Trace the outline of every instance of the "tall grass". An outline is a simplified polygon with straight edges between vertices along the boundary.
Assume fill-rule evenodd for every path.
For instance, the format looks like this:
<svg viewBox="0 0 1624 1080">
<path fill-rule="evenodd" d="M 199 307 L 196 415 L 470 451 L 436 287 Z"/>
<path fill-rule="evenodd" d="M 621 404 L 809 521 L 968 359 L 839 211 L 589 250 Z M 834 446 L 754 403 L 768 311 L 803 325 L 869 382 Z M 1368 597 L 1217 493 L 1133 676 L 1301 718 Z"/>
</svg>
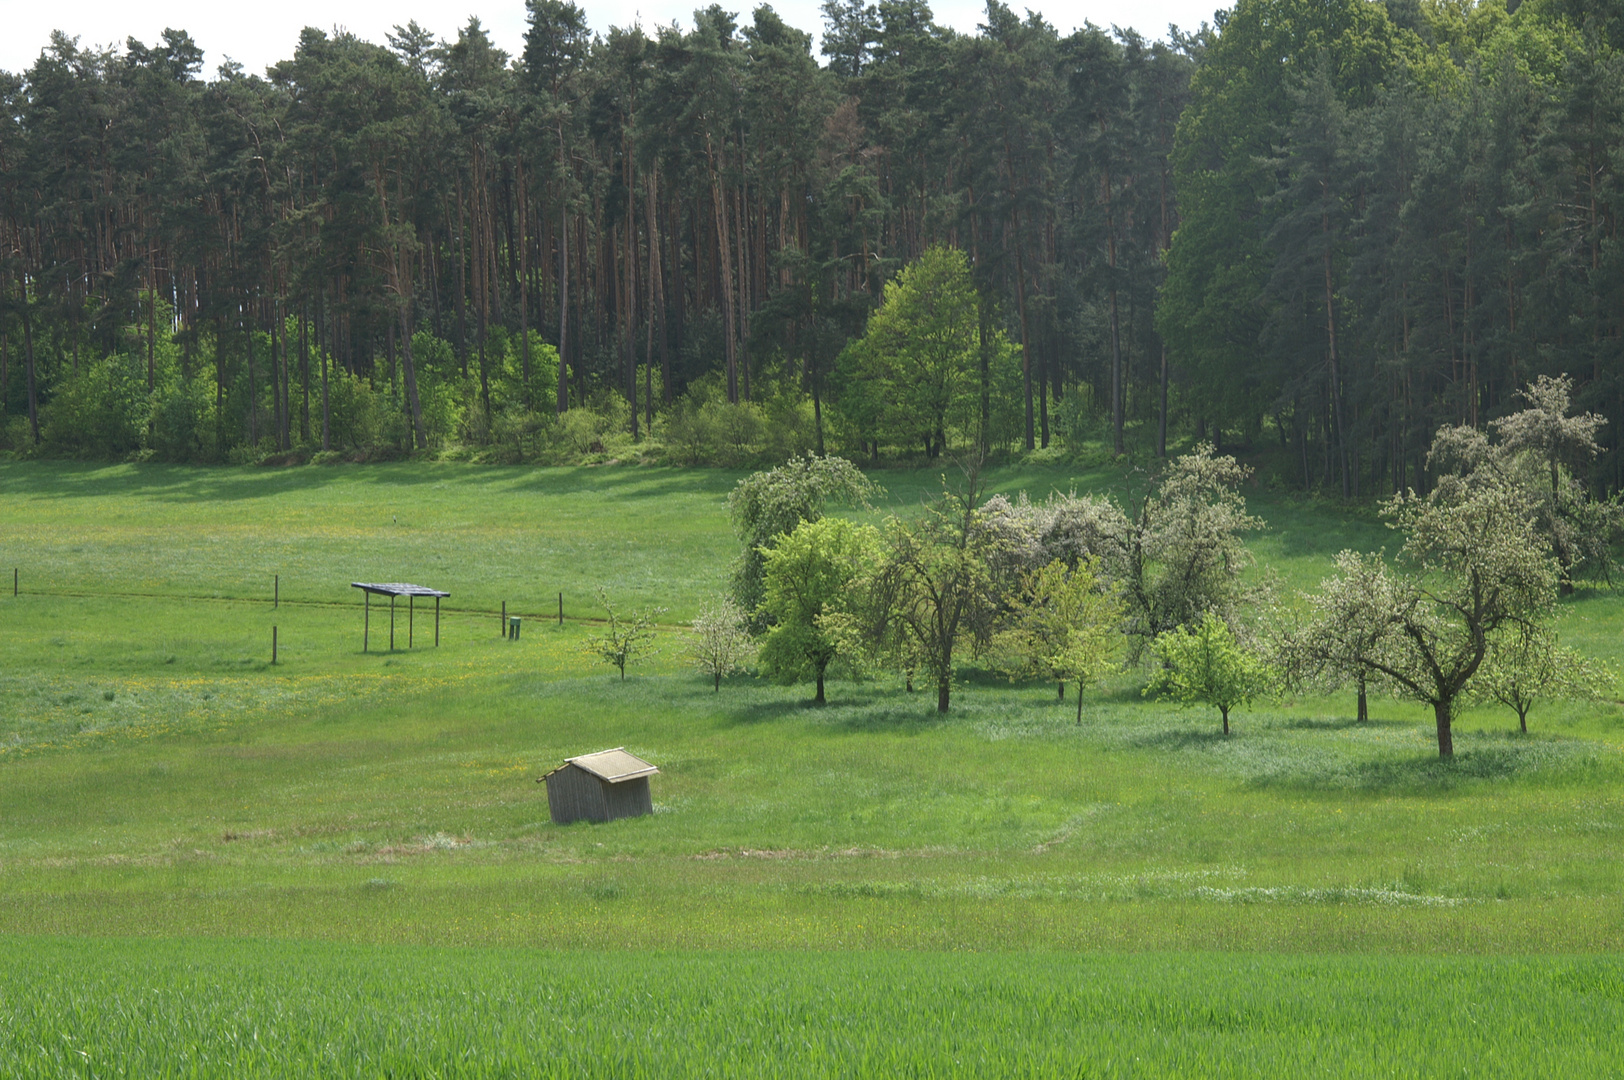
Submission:
<svg viewBox="0 0 1624 1080">
<path fill-rule="evenodd" d="M 1624 1026 L 1624 964 L 1615 958 L 1274 957 L 1243 954 L 1137 955 L 830 953 L 565 953 L 417 948 L 360 949 L 271 942 L 75 941 L 12 938 L 0 953 L 0 1072 L 8 1076 L 500 1077 L 1021 1076 L 1602 1076 L 1617 1068 L 1616 1032 Z"/>
</svg>

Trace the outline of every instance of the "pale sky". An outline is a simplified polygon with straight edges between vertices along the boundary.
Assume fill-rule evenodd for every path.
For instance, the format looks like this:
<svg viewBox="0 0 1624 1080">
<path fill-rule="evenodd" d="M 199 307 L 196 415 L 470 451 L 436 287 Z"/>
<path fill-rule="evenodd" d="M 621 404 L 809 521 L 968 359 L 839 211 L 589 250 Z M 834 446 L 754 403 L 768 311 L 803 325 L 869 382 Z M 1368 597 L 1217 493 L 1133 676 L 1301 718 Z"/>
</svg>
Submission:
<svg viewBox="0 0 1624 1080">
<path fill-rule="evenodd" d="M 470 16 L 477 15 L 500 47 L 515 55 L 520 51 L 525 20 L 524 0 L 215 0 L 60 0 L 0 0 L 0 69 L 16 72 L 30 67 L 56 29 L 78 38 L 81 46 L 121 45 L 131 35 L 151 46 L 166 26 L 187 30 L 205 51 L 205 73 L 210 76 L 227 56 L 254 73 L 291 56 L 301 27 L 314 26 L 330 31 L 335 25 L 382 45 L 389 29 L 413 19 L 442 38 L 452 38 Z M 1190 31 L 1211 18 L 1220 0 L 1074 0 L 1034 8 L 1063 33 L 1086 22 L 1137 28 L 1145 37 L 1164 38 L 1169 22 Z M 677 22 L 690 27 L 695 0 L 580 0 L 594 32 L 639 23 L 646 27 Z M 971 33 L 986 9 L 976 0 L 945 0 L 931 5 L 937 21 Z M 817 34 L 823 24 L 818 0 L 785 0 L 772 5 L 788 24 Z M 739 10 L 741 23 L 747 22 L 754 3 L 726 3 L 725 10 Z M 1010 6 L 1019 13 L 1027 6 L 1017 1 Z"/>
</svg>

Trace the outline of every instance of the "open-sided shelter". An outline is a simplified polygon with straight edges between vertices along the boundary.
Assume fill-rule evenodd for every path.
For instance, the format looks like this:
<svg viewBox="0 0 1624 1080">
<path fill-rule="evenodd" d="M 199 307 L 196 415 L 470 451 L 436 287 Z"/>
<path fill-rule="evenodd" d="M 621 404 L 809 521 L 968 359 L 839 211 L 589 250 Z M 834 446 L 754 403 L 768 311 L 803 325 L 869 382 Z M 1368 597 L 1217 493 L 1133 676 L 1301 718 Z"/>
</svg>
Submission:
<svg viewBox="0 0 1624 1080">
<path fill-rule="evenodd" d="M 564 764 L 540 779 L 546 784 L 551 818 L 555 823 L 565 824 L 582 819 L 601 822 L 653 813 L 649 777 L 659 772 L 657 767 L 620 748 L 566 759 Z"/>
<path fill-rule="evenodd" d="M 412 648 L 413 636 L 413 612 L 415 598 L 419 596 L 431 596 L 435 598 L 435 646 L 439 645 L 439 623 L 440 599 L 450 596 L 447 592 L 407 583 L 366 583 L 352 582 L 352 586 L 362 590 L 364 595 L 364 615 L 363 652 L 368 651 L 370 619 L 370 596 L 376 594 L 390 596 L 390 651 L 394 650 L 394 625 L 395 600 L 403 595 L 408 598 L 408 648 Z"/>
</svg>

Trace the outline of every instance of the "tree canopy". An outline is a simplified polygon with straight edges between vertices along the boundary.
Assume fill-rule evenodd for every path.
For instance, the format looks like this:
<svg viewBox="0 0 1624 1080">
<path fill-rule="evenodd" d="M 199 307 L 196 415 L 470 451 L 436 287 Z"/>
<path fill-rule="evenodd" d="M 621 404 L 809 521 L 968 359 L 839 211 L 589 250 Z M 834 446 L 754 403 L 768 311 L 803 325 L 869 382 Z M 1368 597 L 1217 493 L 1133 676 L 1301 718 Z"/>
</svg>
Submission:
<svg viewBox="0 0 1624 1080">
<path fill-rule="evenodd" d="M 922 5 L 827 4 L 823 50 L 765 5 L 740 15 L 704 7 L 687 26 L 593 28 L 567 0 L 530 0 L 523 50 L 507 56 L 476 17 L 444 41 L 409 22 L 377 41 L 312 28 L 268 71 L 201 70 L 201 47 L 181 29 L 103 49 L 55 34 L 27 69 L 0 77 L 0 442 L 16 453 L 209 461 L 459 452 L 495 459 L 616 460 L 647 451 L 676 461 L 742 465 L 810 450 L 872 461 L 1045 449 L 1163 456 L 1182 440 L 1277 451 L 1278 482 L 1355 499 L 1429 488 L 1432 433 L 1449 424 L 1489 432 L 1539 379 L 1566 379 L 1572 420 L 1596 416 L 1589 451 L 1561 462 L 1575 488 L 1604 495 L 1624 487 L 1624 277 L 1616 146 L 1624 143 L 1624 65 L 1617 19 L 1595 3 L 1240 0 L 1208 25 L 1157 40 L 1089 25 L 1068 32 L 993 0 L 974 34 L 949 30 Z M 1566 580 L 1602 569 L 1596 552 L 1559 551 Z"/>
</svg>

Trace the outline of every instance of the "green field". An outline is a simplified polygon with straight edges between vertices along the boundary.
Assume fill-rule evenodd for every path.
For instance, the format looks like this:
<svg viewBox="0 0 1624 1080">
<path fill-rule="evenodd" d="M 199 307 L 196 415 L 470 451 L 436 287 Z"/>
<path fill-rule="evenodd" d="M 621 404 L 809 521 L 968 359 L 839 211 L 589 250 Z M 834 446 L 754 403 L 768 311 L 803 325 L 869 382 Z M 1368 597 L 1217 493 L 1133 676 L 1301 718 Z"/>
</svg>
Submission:
<svg viewBox="0 0 1624 1080">
<path fill-rule="evenodd" d="M 1058 1077 L 1114 1076 L 1606 1076 L 1618 1070 L 1616 1034 L 1624 1022 L 1624 966 L 1615 958 L 1516 959 L 1174 954 L 803 952 L 650 953 L 330 946 L 291 942 L 104 942 L 0 939 L 13 947 L 0 962 L 0 981 L 23 988 L 4 1002 L 0 1073 L 176 1077 L 195 1075 L 740 1077 L 771 1075 Z"/>
<path fill-rule="evenodd" d="M 738 677 L 717 692 L 681 662 L 679 624 L 723 587 L 734 546 L 724 506 L 734 473 L 643 469 L 523 470 L 421 465 L 275 471 L 0 464 L 0 572 L 18 567 L 22 596 L 0 595 L 0 934 L 0 1074 L 134 1075 L 191 1074 L 472 1075 L 579 1069 L 588 1052 L 654 1076 L 694 1071 L 707 1046 L 718 1075 L 875 1072 L 1118 1075 L 1296 1072 L 1313 1062 L 1338 1075 L 1604 1073 L 1624 996 L 1624 710 L 1618 702 L 1537 708 L 1525 739 L 1506 710 L 1463 716 L 1452 764 L 1437 761 L 1429 713 L 1379 699 L 1368 725 L 1351 721 L 1352 700 L 1291 700 L 1235 715 L 1235 736 L 1220 738 L 1216 716 L 1142 700 L 1133 670 L 1089 695 L 1080 727 L 1049 685 L 1014 685 L 968 669 L 947 718 L 895 683 L 831 683 L 829 707 L 811 708 L 808 691 Z M 552 826 L 537 777 L 565 756 L 620 744 L 658 763 L 654 816 L 602 826 Z M 1289 593 L 1319 579 L 1340 547 L 1398 546 L 1376 519 L 1248 490 L 1270 528 L 1252 547 Z M 412 580 L 450 590 L 438 650 L 421 607 L 412 648 L 364 653 L 355 580 Z M 663 653 L 622 682 L 581 654 L 600 585 L 617 603 L 667 606 Z M 1624 670 L 1624 604 L 1609 590 L 1563 602 L 1563 638 Z M 997 490 L 1131 488 L 1121 476 L 1025 468 L 994 475 Z M 888 508 L 906 512 L 939 482 L 932 473 L 881 473 Z M 498 636 L 502 603 L 527 618 L 519 642 Z M 386 646 L 387 619 L 373 606 L 373 647 Z"/>
</svg>

